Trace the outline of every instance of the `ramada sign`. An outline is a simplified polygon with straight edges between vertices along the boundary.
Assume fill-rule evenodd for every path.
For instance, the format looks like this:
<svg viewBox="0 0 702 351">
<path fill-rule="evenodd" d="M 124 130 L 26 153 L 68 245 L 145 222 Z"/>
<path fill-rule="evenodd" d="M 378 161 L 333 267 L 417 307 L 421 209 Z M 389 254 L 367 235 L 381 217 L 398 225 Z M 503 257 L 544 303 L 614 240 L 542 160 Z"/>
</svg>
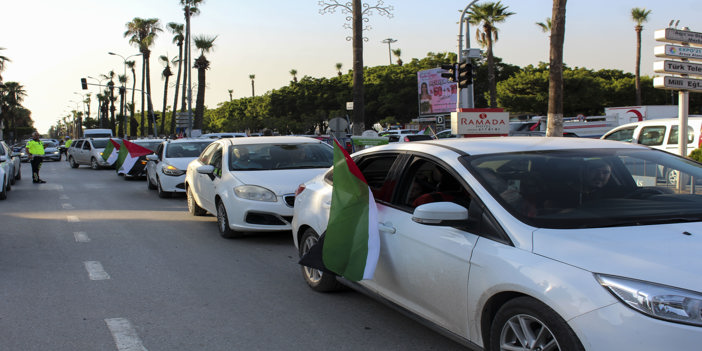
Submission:
<svg viewBox="0 0 702 351">
<path fill-rule="evenodd" d="M 509 131 L 509 113 L 500 108 L 490 109 L 492 108 L 472 109 L 463 108 L 456 112 L 451 113 L 451 128 L 453 133 L 458 135 L 479 136 L 499 136 L 508 135 Z"/>
</svg>

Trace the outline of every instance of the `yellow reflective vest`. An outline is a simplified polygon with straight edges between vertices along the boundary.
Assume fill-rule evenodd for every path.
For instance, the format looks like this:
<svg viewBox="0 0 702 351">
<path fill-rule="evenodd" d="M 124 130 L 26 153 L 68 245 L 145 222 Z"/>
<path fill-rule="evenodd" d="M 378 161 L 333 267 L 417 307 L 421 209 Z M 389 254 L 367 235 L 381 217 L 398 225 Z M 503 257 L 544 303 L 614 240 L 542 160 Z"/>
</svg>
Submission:
<svg viewBox="0 0 702 351">
<path fill-rule="evenodd" d="M 45 153 L 43 144 L 41 141 L 29 140 L 27 143 L 26 147 L 31 155 L 44 155 Z"/>
</svg>

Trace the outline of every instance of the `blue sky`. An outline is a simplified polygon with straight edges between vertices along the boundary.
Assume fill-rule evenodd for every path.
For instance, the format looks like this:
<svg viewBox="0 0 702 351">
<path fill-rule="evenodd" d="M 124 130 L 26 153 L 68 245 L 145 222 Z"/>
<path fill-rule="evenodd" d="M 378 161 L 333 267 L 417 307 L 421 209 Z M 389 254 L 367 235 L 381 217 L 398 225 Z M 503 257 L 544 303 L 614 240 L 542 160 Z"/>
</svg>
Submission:
<svg viewBox="0 0 702 351">
<path fill-rule="evenodd" d="M 104 75 L 113 69 L 117 75 L 123 72 L 122 58 L 108 55 L 110 51 L 126 56 L 139 52 L 123 36 L 125 24 L 135 17 L 160 19 L 163 25 L 169 22 L 184 22 L 179 0 L 127 0 L 115 1 L 93 0 L 24 0 L 3 3 L 0 23 L 0 47 L 6 48 L 0 53 L 11 59 L 3 73 L 4 80 L 21 82 L 28 94 L 23 105 L 31 110 L 36 127 L 43 133 L 61 117 L 69 114 L 81 99 L 80 77 Z M 298 76 L 329 77 L 335 74 L 335 63 L 342 62 L 344 72 L 351 68 L 352 54 L 349 30 L 343 27 L 346 16 L 341 11 L 322 15 L 317 0 L 297 1 L 266 0 L 254 1 L 204 0 L 200 15 L 192 19 L 192 34 L 217 35 L 214 50 L 207 56 L 211 64 L 207 79 L 206 104 L 210 109 L 229 99 L 228 89 L 234 89 L 234 98 L 251 95 L 250 74 L 255 74 L 256 95 L 290 84 L 290 69 L 297 69 Z M 653 75 L 653 47 L 660 44 L 653 40 L 653 30 L 665 28 L 673 18 L 696 32 L 702 32 L 702 6 L 698 0 L 679 0 L 672 2 L 657 0 L 570 0 L 567 5 L 564 61 L 568 66 L 596 69 L 618 69 L 633 73 L 635 57 L 635 34 L 630 12 L 635 6 L 652 10 L 648 23 L 644 24 L 642 55 L 642 74 Z M 368 40 L 364 45 L 364 65 L 369 66 L 388 65 L 388 46 L 380 41 L 386 38 L 397 39 L 392 48 L 401 48 L 403 61 L 425 57 L 427 52 L 455 52 L 457 48 L 458 23 L 460 12 L 470 1 L 442 0 L 438 1 L 384 0 L 385 5 L 393 5 L 392 18 L 375 14 L 369 17 L 370 30 L 364 33 Z M 534 24 L 551 16 L 552 2 L 547 0 L 502 0 L 514 14 L 499 26 L 499 39 L 493 51 L 507 63 L 523 66 L 548 61 L 548 36 Z M 172 35 L 164 30 L 152 50 L 152 92 L 155 109 L 162 109 L 163 82 L 159 74 L 163 68 L 157 61 L 159 55 L 177 56 L 177 47 L 171 43 Z M 472 27 L 471 42 L 477 48 Z M 364 0 L 367 4 L 376 5 L 376 0 Z M 94 101 L 91 110 L 94 116 L 96 105 Z M 97 91 L 91 88 L 93 98 Z"/>
</svg>

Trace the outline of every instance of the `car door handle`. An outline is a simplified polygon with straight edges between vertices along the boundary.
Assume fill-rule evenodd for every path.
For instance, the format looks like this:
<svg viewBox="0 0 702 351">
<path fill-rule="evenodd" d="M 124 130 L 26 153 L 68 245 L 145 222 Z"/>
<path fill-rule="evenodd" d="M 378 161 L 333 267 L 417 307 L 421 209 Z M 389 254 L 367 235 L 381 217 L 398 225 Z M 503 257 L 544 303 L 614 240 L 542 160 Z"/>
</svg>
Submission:
<svg viewBox="0 0 702 351">
<path fill-rule="evenodd" d="M 380 232 L 384 232 L 390 234 L 395 234 L 396 232 L 396 228 L 392 226 L 393 225 L 389 222 L 383 223 L 378 222 L 378 228 Z"/>
</svg>

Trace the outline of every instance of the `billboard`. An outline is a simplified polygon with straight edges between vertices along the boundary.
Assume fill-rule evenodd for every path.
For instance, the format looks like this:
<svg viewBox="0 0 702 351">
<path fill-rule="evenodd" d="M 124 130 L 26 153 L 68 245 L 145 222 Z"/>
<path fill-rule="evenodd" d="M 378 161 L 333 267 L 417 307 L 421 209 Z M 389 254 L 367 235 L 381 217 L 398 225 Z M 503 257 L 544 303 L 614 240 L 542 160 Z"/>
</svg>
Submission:
<svg viewBox="0 0 702 351">
<path fill-rule="evenodd" d="M 456 110 L 458 91 L 457 84 L 448 80 L 447 78 L 441 77 L 441 73 L 446 71 L 440 68 L 425 70 L 417 72 L 418 82 L 418 94 L 419 116 L 428 115 L 447 114 Z"/>
</svg>

